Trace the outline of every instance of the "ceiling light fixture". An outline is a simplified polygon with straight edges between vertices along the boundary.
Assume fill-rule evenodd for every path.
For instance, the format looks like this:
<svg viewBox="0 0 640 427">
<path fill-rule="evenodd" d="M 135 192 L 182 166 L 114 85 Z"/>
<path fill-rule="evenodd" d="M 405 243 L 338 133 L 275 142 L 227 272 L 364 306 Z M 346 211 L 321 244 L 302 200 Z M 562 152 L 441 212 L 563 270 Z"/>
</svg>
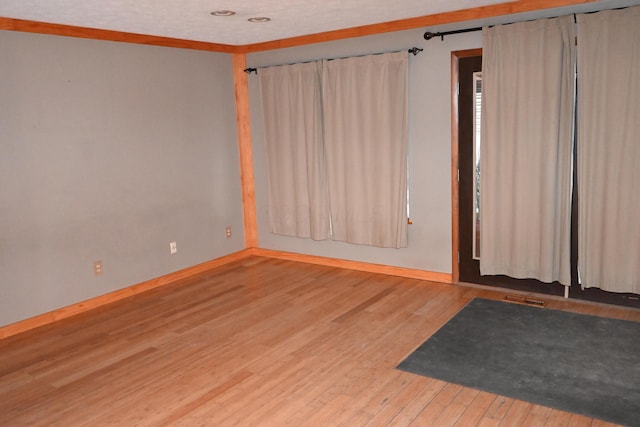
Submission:
<svg viewBox="0 0 640 427">
<path fill-rule="evenodd" d="M 236 12 L 235 11 L 227 10 L 217 10 L 211 12 L 211 15 L 216 16 L 231 16 L 236 14 Z"/>
<path fill-rule="evenodd" d="M 262 23 L 269 22 L 271 19 L 267 17 L 251 17 L 253 18 L 249 18 L 248 21 L 254 23 Z"/>
</svg>

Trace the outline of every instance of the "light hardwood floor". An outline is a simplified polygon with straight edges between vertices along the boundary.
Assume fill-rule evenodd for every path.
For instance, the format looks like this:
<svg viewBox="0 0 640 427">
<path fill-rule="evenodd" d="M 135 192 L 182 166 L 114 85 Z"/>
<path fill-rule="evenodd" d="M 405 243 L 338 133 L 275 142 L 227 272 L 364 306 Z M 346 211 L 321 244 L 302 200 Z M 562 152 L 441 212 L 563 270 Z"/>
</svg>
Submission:
<svg viewBox="0 0 640 427">
<path fill-rule="evenodd" d="M 501 299 L 505 295 L 500 292 L 264 258 L 254 257 L 53 324 L 0 341 L 0 426 L 97 426 L 101 425 L 260 426 L 606 426 L 612 424 L 396 370 L 395 366 L 474 297 Z M 640 321 L 640 311 L 549 299 L 548 307 Z"/>
</svg>

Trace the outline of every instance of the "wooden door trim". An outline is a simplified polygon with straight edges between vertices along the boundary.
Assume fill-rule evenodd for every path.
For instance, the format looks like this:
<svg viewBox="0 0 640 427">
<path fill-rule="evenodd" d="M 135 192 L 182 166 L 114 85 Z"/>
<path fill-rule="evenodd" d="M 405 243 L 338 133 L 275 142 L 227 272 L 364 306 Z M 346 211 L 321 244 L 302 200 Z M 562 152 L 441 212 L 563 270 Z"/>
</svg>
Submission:
<svg viewBox="0 0 640 427">
<path fill-rule="evenodd" d="M 459 283 L 459 196 L 458 169 L 459 165 L 458 150 L 459 142 L 458 127 L 459 123 L 458 110 L 459 63 L 460 58 L 478 56 L 482 56 L 482 48 L 471 49 L 451 52 L 451 157 L 451 179 L 452 199 L 451 203 L 452 209 L 452 282 L 455 284 Z"/>
</svg>

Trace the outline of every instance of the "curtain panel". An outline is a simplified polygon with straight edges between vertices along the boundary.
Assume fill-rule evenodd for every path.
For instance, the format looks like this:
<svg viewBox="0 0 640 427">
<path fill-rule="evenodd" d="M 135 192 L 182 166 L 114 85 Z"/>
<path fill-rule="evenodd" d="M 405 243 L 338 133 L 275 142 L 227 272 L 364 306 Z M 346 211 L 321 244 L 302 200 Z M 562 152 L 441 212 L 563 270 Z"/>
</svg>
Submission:
<svg viewBox="0 0 640 427">
<path fill-rule="evenodd" d="M 261 69 L 259 75 L 265 140 L 267 155 L 269 224 L 271 233 L 322 240 L 330 238 L 329 219 L 329 204 L 323 136 L 321 88 L 321 62 L 288 65 Z"/>
<path fill-rule="evenodd" d="M 548 283 L 557 281 L 567 286 L 571 284 L 570 250 L 574 76 L 574 25 L 572 16 L 497 26 L 483 29 L 483 101 L 481 160 L 481 249 L 480 270 L 483 275 L 503 274 L 516 278 L 533 278 Z"/>
<path fill-rule="evenodd" d="M 398 248 L 407 246 L 408 60 L 407 51 L 260 69 L 259 75 L 267 152 L 270 232 L 278 234 L 316 239 L 330 239 L 351 243 Z"/>
<path fill-rule="evenodd" d="M 408 100 L 408 54 L 403 52 L 325 61 L 323 68 L 323 105 L 333 239 L 351 243 L 398 248 L 407 246 L 407 198 Z"/>
<path fill-rule="evenodd" d="M 586 288 L 597 287 L 607 291 L 640 293 L 640 52 L 640 6 L 626 9 L 578 15 L 578 65 L 577 130 L 578 152 L 577 168 L 579 185 L 578 268 L 582 286 Z"/>
</svg>

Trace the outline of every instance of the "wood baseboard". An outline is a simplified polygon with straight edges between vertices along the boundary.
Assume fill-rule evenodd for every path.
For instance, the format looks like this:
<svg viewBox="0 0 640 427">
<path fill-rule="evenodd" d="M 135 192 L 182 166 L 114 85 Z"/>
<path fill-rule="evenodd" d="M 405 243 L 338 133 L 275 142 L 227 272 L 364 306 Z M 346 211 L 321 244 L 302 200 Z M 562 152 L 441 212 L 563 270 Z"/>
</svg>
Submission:
<svg viewBox="0 0 640 427">
<path fill-rule="evenodd" d="M 355 270 L 423 280 L 451 284 L 452 282 L 452 275 L 448 273 L 433 272 L 415 269 L 361 262 L 317 256 L 278 251 L 258 248 L 249 249 L 252 255 L 314 264 Z"/>
<path fill-rule="evenodd" d="M 235 253 L 218 258 L 134 285 L 93 298 L 20 321 L 0 327 L 0 340 L 59 320 L 64 319 L 131 296 L 187 278 L 230 263 L 251 256 L 251 250 L 246 249 Z"/>
<path fill-rule="evenodd" d="M 368 272 L 450 284 L 452 280 L 451 274 L 361 262 L 309 255 L 257 248 L 248 248 L 241 251 L 174 272 L 87 300 L 4 326 L 0 327 L 0 340 L 27 331 L 55 322 L 134 295 L 188 278 L 227 264 L 253 256 L 272 258 Z"/>
</svg>

